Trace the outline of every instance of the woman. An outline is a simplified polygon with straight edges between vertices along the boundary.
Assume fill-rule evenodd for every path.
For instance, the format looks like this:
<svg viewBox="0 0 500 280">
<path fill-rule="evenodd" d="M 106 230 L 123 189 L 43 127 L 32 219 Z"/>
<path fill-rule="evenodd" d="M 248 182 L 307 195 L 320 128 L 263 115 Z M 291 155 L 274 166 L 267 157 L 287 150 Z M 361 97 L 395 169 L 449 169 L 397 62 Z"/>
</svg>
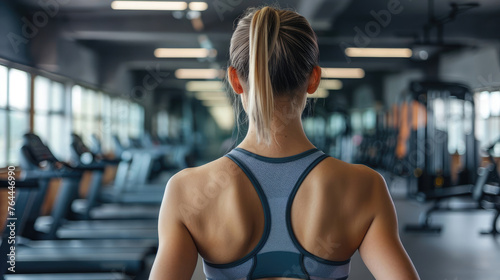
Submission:
<svg viewBox="0 0 500 280">
<path fill-rule="evenodd" d="M 364 166 L 348 164 L 324 154 L 313 146 L 304 133 L 301 121 L 301 114 L 305 107 L 307 95 L 317 91 L 322 72 L 318 64 L 319 51 L 316 36 L 306 19 L 292 11 L 265 8 L 250 11 L 239 22 L 231 41 L 228 79 L 235 93 L 239 95 L 249 119 L 249 130 L 240 145 L 225 156 L 203 166 L 182 170 L 169 181 L 160 213 L 159 224 L 159 250 L 149 279 L 190 279 L 195 268 L 198 254 L 203 256 L 206 279 L 347 279 L 350 267 L 350 258 L 357 249 L 367 266 L 377 279 L 419 279 L 417 274 L 399 239 L 395 210 L 383 178 L 376 172 Z"/>
</svg>

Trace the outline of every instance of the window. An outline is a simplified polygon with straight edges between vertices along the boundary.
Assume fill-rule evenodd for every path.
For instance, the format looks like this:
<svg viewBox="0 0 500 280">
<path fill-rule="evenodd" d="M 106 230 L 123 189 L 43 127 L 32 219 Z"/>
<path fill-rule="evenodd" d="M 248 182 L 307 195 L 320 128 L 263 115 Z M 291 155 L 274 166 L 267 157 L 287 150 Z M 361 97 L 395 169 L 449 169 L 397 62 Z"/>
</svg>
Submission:
<svg viewBox="0 0 500 280">
<path fill-rule="evenodd" d="M 0 123 L 2 124 L 0 127 L 0 168 L 6 166 L 7 166 L 7 152 L 6 154 L 7 148 L 7 129 L 6 125 L 2 125 L 7 123 L 7 112 L 4 110 L 0 109 Z"/>
<path fill-rule="evenodd" d="M 7 68 L 1 65 L 0 66 L 0 109 L 5 109 L 7 105 L 7 96 L 8 78 L 8 72 Z"/>
<path fill-rule="evenodd" d="M 7 122 L 7 98 L 8 76 L 8 71 L 6 67 L 0 65 L 0 125 L 0 167 L 3 167 L 7 165 L 7 126 L 5 125 Z"/>
<path fill-rule="evenodd" d="M 479 101 L 480 100 L 479 106 L 480 108 L 479 112 L 480 112 L 482 118 L 484 119 L 488 119 L 490 115 L 490 110 L 489 99 L 490 95 L 488 91 L 484 91 L 480 93 Z"/>
<path fill-rule="evenodd" d="M 138 104 L 129 102 L 129 101 L 117 98 L 113 98 L 111 102 L 111 130 L 112 135 L 117 135 L 123 143 L 127 143 L 130 137 L 135 138 L 139 138 L 142 136 L 144 128 L 144 108 Z"/>
<path fill-rule="evenodd" d="M 46 144 L 59 159 L 64 160 L 69 157 L 70 136 L 67 127 L 65 119 L 66 114 L 64 104 L 64 85 L 41 76 L 37 76 L 34 81 L 34 109 L 35 113 L 34 118 L 34 130 L 37 135 L 39 135 Z"/>
<path fill-rule="evenodd" d="M 2 96 L 0 99 L 3 106 L 0 109 L 3 113 L 4 122 L 4 132 L 0 132 L 1 133 L 5 134 L 2 138 L 4 142 L 0 146 L 4 146 L 4 150 L 0 153 L 5 153 L 7 157 L 2 160 L 9 165 L 15 165 L 19 164 L 19 149 L 22 143 L 22 136 L 29 131 L 30 92 L 29 87 L 30 75 L 26 72 L 16 69 L 4 70 L 7 68 L 2 68 L 1 72 L 2 72 L 0 80 L 5 81 L 1 84 L 6 85 L 7 91 L 5 93 L 5 87 L 1 90 Z M 5 99 L 7 99 L 7 103 L 5 103 Z M 7 78 L 5 75 L 7 71 Z"/>
<path fill-rule="evenodd" d="M 500 138 L 500 92 L 497 88 L 496 90 L 477 92 L 474 97 L 476 105 L 476 137 L 480 142 L 480 147 L 483 149 L 491 145 Z M 500 156 L 500 143 L 497 143 L 494 150 L 494 156 Z"/>
<path fill-rule="evenodd" d="M 117 135 L 123 143 L 127 143 L 129 137 L 139 138 L 143 134 L 144 126 L 144 108 L 138 104 L 129 102 L 128 100 L 112 97 L 107 93 L 99 92 L 76 85 L 72 89 L 73 130 L 76 133 L 80 135 L 85 142 L 89 143 L 93 133 L 100 139 L 102 146 L 103 152 L 110 152 L 113 146 L 112 136 Z"/>
<path fill-rule="evenodd" d="M 471 126 L 467 124 L 467 121 L 471 121 L 471 119 L 464 116 L 468 102 L 469 101 L 460 100 L 455 98 L 449 99 L 449 108 L 447 108 L 448 114 L 448 119 L 446 123 L 448 124 L 448 152 L 451 154 L 456 154 L 463 155 L 466 151 L 466 147 L 465 142 L 466 140 L 467 128 Z"/>
<path fill-rule="evenodd" d="M 69 158 L 70 152 L 70 138 L 69 123 L 67 120 L 67 112 L 65 109 L 65 86 L 60 83 L 52 82 L 51 87 L 51 110 L 49 115 L 50 135 L 49 137 L 51 146 L 50 146 L 55 155 L 62 159 L 66 159 Z"/>
<path fill-rule="evenodd" d="M 496 91 L 491 93 L 490 103 L 491 107 L 490 110 L 492 116 L 496 116 L 496 117 L 500 116 L 500 91 Z"/>
<path fill-rule="evenodd" d="M 102 148 L 105 152 L 109 152 L 112 146 L 111 111 L 111 99 L 109 95 L 100 92 L 101 116 L 101 134 L 97 136 L 101 139 L 101 144 Z"/>
<path fill-rule="evenodd" d="M 128 107 L 125 101 L 121 99 L 117 98 L 113 98 L 111 102 L 111 129 L 112 135 L 115 135 L 119 137 L 121 141 L 126 143 L 128 140 L 128 133 L 127 129 L 128 127 L 127 123 Z"/>
<path fill-rule="evenodd" d="M 447 128 L 446 111 L 446 106 L 445 101 L 441 98 L 436 98 L 431 101 L 431 105 L 432 111 L 434 115 L 434 126 L 439 130 L 446 131 L 448 127 Z"/>
<path fill-rule="evenodd" d="M 130 112 L 129 117 L 130 115 L 129 128 L 129 136 L 136 138 L 140 138 L 143 133 L 144 121 L 144 111 L 142 107 L 138 104 L 134 103 L 130 104 Z"/>
<path fill-rule="evenodd" d="M 25 110 L 25 111 L 29 110 L 29 74 L 23 71 L 15 69 L 10 69 L 9 74 L 9 95 L 8 93 L 9 107 L 12 109 Z"/>
<path fill-rule="evenodd" d="M 128 125 L 129 109 L 128 102 L 124 100 L 120 100 L 118 103 L 117 119 L 119 123 L 118 128 L 118 134 L 122 140 L 123 139 L 127 144 L 129 138 Z"/>
<path fill-rule="evenodd" d="M 110 133 L 111 137 L 120 135 L 119 134 L 119 108 L 118 110 L 120 100 L 117 98 L 111 98 L 110 101 L 110 111 L 109 109 L 110 115 Z"/>
<path fill-rule="evenodd" d="M 83 139 L 90 140 L 92 135 L 93 134 L 97 133 L 98 124 L 98 120 L 95 114 L 99 115 L 99 112 L 97 107 L 98 107 L 96 95 L 95 91 L 88 89 L 83 91 L 82 99 L 82 103 L 83 127 L 84 131 L 81 132 Z"/>
<path fill-rule="evenodd" d="M 50 108 L 49 102 L 50 100 L 50 80 L 44 77 L 39 76 L 35 78 L 34 106 L 35 108 L 34 130 L 37 135 L 40 136 L 43 141 L 47 141 L 48 145 L 50 141 L 49 136 L 49 120 L 48 115 Z"/>
<path fill-rule="evenodd" d="M 159 111 L 156 118 L 157 130 L 157 135 L 162 138 L 168 138 L 169 136 L 169 128 L 168 130 L 169 124 L 169 116 L 167 112 L 165 111 Z"/>
<path fill-rule="evenodd" d="M 67 160 L 69 155 L 70 141 L 70 127 L 88 143 L 91 135 L 95 133 L 101 140 L 104 151 L 108 152 L 112 146 L 112 134 L 116 133 L 124 140 L 130 136 L 140 138 L 144 130 L 144 109 L 141 105 L 133 103 L 125 99 L 113 98 L 107 94 L 77 85 L 73 86 L 67 95 L 65 85 L 42 76 L 33 77 L 27 72 L 0 65 L 0 167 L 19 164 L 19 149 L 22 143 L 22 136 L 30 130 L 30 110 L 33 105 L 33 131 L 40 136 L 58 158 L 62 160 Z M 33 82 L 33 92 L 31 92 L 31 82 Z"/>
<path fill-rule="evenodd" d="M 100 94 L 93 90 L 82 87 L 76 84 L 72 89 L 72 102 L 73 132 L 79 135 L 86 143 L 90 143 L 90 140 L 93 134 L 95 134 L 102 139 L 101 131 L 102 129 L 102 120 L 101 101 Z"/>
<path fill-rule="evenodd" d="M 83 119 L 81 107 L 82 101 L 82 87 L 75 85 L 74 87 L 73 85 L 71 96 L 73 125 L 72 128 L 74 133 L 79 134 L 83 133 L 83 122 L 82 117 Z"/>
<path fill-rule="evenodd" d="M 490 125 L 490 133 L 491 131 L 490 140 L 490 144 L 494 141 L 500 140 L 500 91 L 496 90 L 498 91 L 491 92 L 490 99 L 490 112 L 491 116 Z M 494 150 L 494 154 L 497 156 L 500 156 L 500 143 L 497 143 Z"/>
<path fill-rule="evenodd" d="M 29 114 L 24 112 L 11 111 L 9 114 L 9 143 L 8 165 L 19 165 L 19 149 L 21 148 L 23 135 L 29 131 Z"/>
</svg>

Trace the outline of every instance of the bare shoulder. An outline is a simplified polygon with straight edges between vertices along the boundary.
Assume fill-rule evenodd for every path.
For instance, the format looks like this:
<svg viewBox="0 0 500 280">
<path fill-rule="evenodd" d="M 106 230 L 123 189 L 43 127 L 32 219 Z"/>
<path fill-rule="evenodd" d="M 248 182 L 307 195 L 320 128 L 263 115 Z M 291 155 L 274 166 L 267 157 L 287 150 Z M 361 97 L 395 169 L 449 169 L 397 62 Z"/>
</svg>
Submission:
<svg viewBox="0 0 500 280">
<path fill-rule="evenodd" d="M 330 186 L 333 184 L 346 191 L 353 193 L 363 194 L 364 197 L 368 197 L 373 194 L 387 191 L 385 182 L 382 176 L 376 171 L 367 166 L 359 164 L 351 164 L 332 157 L 328 157 L 323 162 L 318 165 L 318 171 L 324 176 L 317 176 L 318 178 L 322 178 L 323 182 Z"/>
<path fill-rule="evenodd" d="M 167 185 L 168 188 L 173 188 L 175 192 L 188 192 L 193 189 L 203 188 L 209 180 L 218 179 L 232 175 L 238 171 L 231 164 L 231 160 L 225 157 L 222 157 L 218 159 L 197 167 L 186 168 L 178 172 L 171 177 Z"/>
<path fill-rule="evenodd" d="M 167 184 L 164 200 L 164 203 L 171 203 L 177 207 L 180 211 L 181 216 L 181 220 L 186 221 L 186 216 L 188 213 L 191 219 L 193 215 L 197 216 L 202 212 L 201 210 L 206 209 L 207 204 L 211 202 L 231 185 L 234 180 L 235 176 L 238 172 L 237 166 L 229 159 L 225 157 L 222 157 L 213 161 L 198 167 L 185 168 L 171 177 Z"/>
</svg>

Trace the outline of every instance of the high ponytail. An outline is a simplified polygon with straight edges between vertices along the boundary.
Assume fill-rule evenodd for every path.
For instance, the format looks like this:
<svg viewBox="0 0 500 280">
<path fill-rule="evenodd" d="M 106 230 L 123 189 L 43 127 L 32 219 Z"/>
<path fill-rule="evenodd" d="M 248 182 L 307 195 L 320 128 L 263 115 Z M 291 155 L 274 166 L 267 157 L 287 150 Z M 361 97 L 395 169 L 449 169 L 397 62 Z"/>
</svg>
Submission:
<svg viewBox="0 0 500 280">
<path fill-rule="evenodd" d="M 251 22 L 249 38 L 249 75 L 248 80 L 249 84 L 248 103 L 248 113 L 250 117 L 254 122 L 257 130 L 257 142 L 262 141 L 268 145 L 271 140 L 271 124 L 274 112 L 274 97 L 269 68 L 269 63 L 270 57 L 274 50 L 276 45 L 280 28 L 280 21 L 278 11 L 269 7 L 265 7 L 255 13 Z"/>
<path fill-rule="evenodd" d="M 269 7 L 259 9 L 251 8 L 239 21 L 236 29 L 231 39 L 230 54 L 230 63 L 236 70 L 240 79 L 248 84 L 243 97 L 247 103 L 247 115 L 256 128 L 258 142 L 270 143 L 273 135 L 271 127 L 275 109 L 275 97 L 288 97 L 292 106 L 296 104 L 295 98 L 306 93 L 308 81 L 314 67 L 318 65 L 319 51 L 316 35 L 305 18 L 297 13 L 289 10 L 282 10 Z"/>
</svg>

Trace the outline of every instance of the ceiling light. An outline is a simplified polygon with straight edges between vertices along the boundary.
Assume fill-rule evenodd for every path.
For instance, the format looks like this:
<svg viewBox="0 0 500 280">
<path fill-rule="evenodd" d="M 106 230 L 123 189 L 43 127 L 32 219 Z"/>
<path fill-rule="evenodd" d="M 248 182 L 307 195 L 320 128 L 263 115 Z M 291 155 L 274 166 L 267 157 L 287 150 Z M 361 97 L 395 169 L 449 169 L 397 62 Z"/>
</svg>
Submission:
<svg viewBox="0 0 500 280">
<path fill-rule="evenodd" d="M 329 95 L 329 91 L 323 88 L 318 88 L 318 89 L 315 93 L 307 95 L 308 98 L 327 98 Z"/>
<path fill-rule="evenodd" d="M 193 11 L 204 11 L 208 9 L 208 4 L 205 2 L 193 2 L 189 3 L 189 9 Z"/>
<path fill-rule="evenodd" d="M 360 68 L 322 68 L 322 77 L 325 78 L 362 78 L 366 75 L 365 74 L 364 70 Z"/>
<path fill-rule="evenodd" d="M 343 86 L 342 81 L 334 79 L 330 80 L 328 80 L 322 79 L 320 83 L 320 88 L 326 89 L 329 90 L 338 90 L 342 89 Z"/>
<path fill-rule="evenodd" d="M 350 57 L 379 57 L 390 58 L 388 57 L 395 58 L 407 58 L 412 57 L 412 50 L 408 48 L 354 48 L 350 47 L 345 49 L 345 54 Z"/>
<path fill-rule="evenodd" d="M 196 48 L 159 48 L 154 51 L 155 57 L 160 58 L 198 58 L 215 57 L 217 53 L 216 49 Z"/>
<path fill-rule="evenodd" d="M 231 105 L 228 100 L 205 100 L 201 102 L 203 103 L 202 104 L 207 107 L 231 107 Z"/>
<path fill-rule="evenodd" d="M 186 90 L 189 91 L 196 92 L 205 91 L 203 92 L 212 91 L 224 91 L 224 85 L 222 82 L 218 81 L 191 81 L 186 83 Z"/>
<path fill-rule="evenodd" d="M 186 10 L 188 6 L 187 2 L 179 1 L 113 1 L 111 4 L 112 9 L 117 10 L 166 10 L 173 11 Z"/>
<path fill-rule="evenodd" d="M 228 100 L 228 97 L 225 92 L 219 91 L 221 92 L 215 91 L 211 92 L 196 92 L 194 96 L 199 100 Z"/>
<path fill-rule="evenodd" d="M 224 73 L 224 71 L 223 70 L 213 69 L 179 69 L 175 71 L 175 77 L 178 79 L 214 79 L 223 77 Z"/>
</svg>

